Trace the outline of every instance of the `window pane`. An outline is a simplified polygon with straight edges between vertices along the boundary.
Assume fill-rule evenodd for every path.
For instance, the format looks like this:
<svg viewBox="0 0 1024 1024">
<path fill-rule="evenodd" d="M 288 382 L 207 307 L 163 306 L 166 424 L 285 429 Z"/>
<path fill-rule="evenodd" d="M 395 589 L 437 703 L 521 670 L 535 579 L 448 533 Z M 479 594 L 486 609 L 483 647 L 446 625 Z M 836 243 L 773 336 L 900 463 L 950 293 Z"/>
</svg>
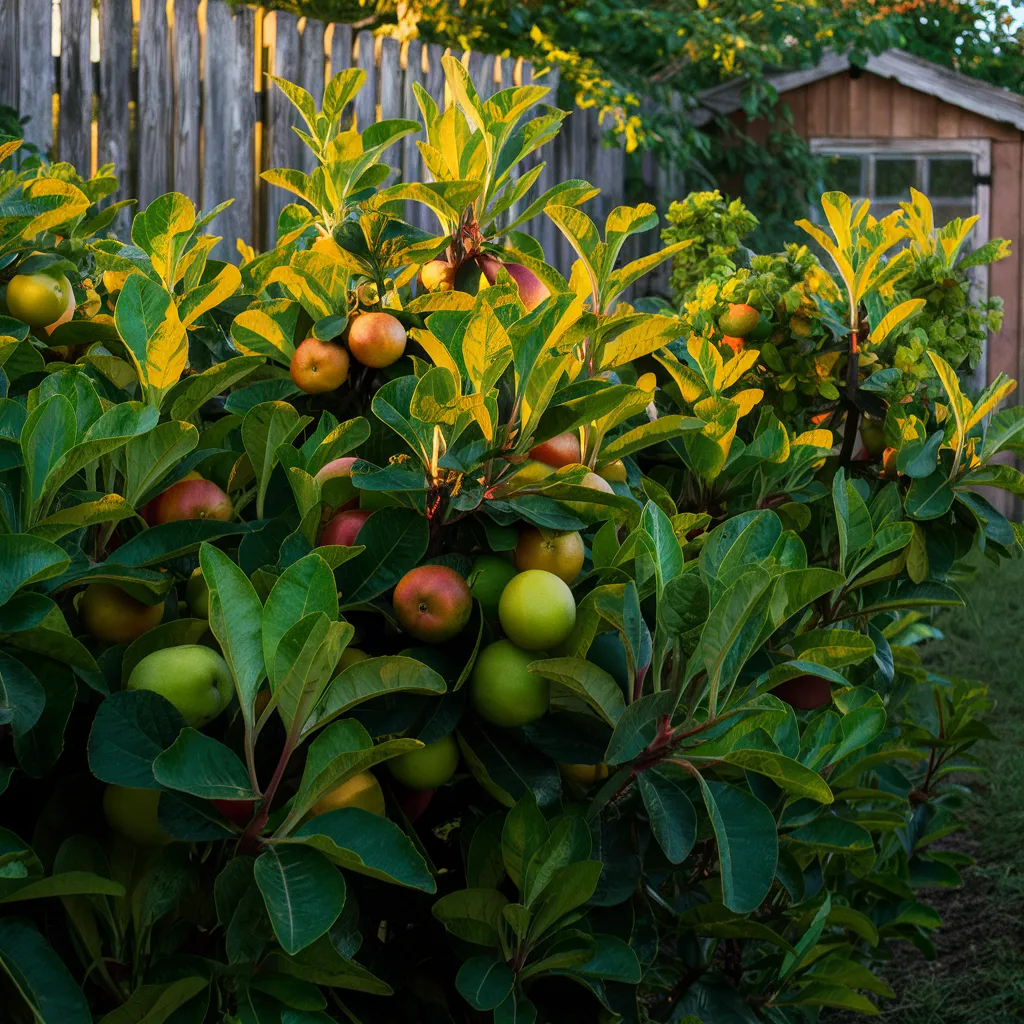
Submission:
<svg viewBox="0 0 1024 1024">
<path fill-rule="evenodd" d="M 909 199 L 910 187 L 920 187 L 917 178 L 917 161 L 912 158 L 900 158 L 876 157 L 874 194 L 879 197 Z"/>
<path fill-rule="evenodd" d="M 960 218 L 965 220 L 975 213 L 973 203 L 951 202 L 933 202 L 933 213 L 936 227 L 941 227 L 954 218 Z"/>
<path fill-rule="evenodd" d="M 858 155 L 846 156 L 836 156 L 828 157 L 825 173 L 825 182 L 826 190 L 839 190 L 855 197 L 864 195 L 863 169 L 864 158 Z"/>
<path fill-rule="evenodd" d="M 955 158 L 951 159 L 933 158 L 929 162 L 929 193 L 931 197 L 973 197 L 975 189 L 973 165 L 970 159 Z"/>
</svg>

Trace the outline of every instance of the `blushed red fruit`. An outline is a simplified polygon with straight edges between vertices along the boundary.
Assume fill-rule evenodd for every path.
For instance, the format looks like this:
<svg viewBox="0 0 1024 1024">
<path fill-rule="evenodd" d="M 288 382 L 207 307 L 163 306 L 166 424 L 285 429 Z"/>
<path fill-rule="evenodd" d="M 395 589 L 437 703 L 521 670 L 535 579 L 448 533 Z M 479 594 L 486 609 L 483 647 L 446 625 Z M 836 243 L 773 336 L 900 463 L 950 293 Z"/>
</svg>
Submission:
<svg viewBox="0 0 1024 1024">
<path fill-rule="evenodd" d="M 521 572 L 532 569 L 544 570 L 557 576 L 565 582 L 571 584 L 577 579 L 584 563 L 585 552 L 582 538 L 579 533 L 542 530 L 528 525 L 520 531 L 519 538 L 514 554 L 515 568 Z"/>
<path fill-rule="evenodd" d="M 614 493 L 612 486 L 606 479 L 594 472 L 590 471 L 585 476 L 581 482 L 582 486 L 588 487 L 608 493 Z"/>
<path fill-rule="evenodd" d="M 745 348 L 745 340 L 741 337 L 737 337 L 729 335 L 724 335 L 722 339 L 722 344 L 727 345 L 733 352 L 737 354 Z"/>
<path fill-rule="evenodd" d="M 579 463 L 581 459 L 581 452 L 579 438 L 575 433 L 567 432 L 548 439 L 532 448 L 529 453 L 530 458 L 554 467 L 559 468 L 569 465 Z"/>
<path fill-rule="evenodd" d="M 455 283 L 456 269 L 444 260 L 435 259 L 430 261 L 422 266 L 419 273 L 420 283 L 425 290 L 431 292 L 453 290 Z"/>
<path fill-rule="evenodd" d="M 129 644 L 146 632 L 160 623 L 164 613 L 164 603 L 146 605 L 136 600 L 119 587 L 109 583 L 98 582 L 87 586 L 78 605 L 78 613 L 83 625 L 91 635 L 107 644 Z"/>
<path fill-rule="evenodd" d="M 725 334 L 739 338 L 744 338 L 757 328 L 761 316 L 756 309 L 747 304 L 731 304 L 728 309 L 719 319 L 719 325 Z"/>
<path fill-rule="evenodd" d="M 333 545 L 352 546 L 356 544 L 358 535 L 362 526 L 372 514 L 371 510 L 353 509 L 340 512 L 329 521 L 322 531 L 319 542 L 322 545 Z"/>
<path fill-rule="evenodd" d="M 477 261 L 484 276 L 490 285 L 494 285 L 497 279 L 499 269 L 503 266 L 518 288 L 520 298 L 529 313 L 551 295 L 550 291 L 535 273 L 525 266 L 514 263 L 505 263 L 492 257 L 482 256 Z"/>
<path fill-rule="evenodd" d="M 401 627 L 417 639 L 437 643 L 450 639 L 459 633 L 468 622 L 472 608 L 472 598 L 468 582 L 455 570 L 441 565 L 428 565 L 415 568 L 406 573 L 396 586 L 393 597 L 394 611 Z"/>
<path fill-rule="evenodd" d="M 402 786 L 395 786 L 395 795 L 397 802 L 410 823 L 415 823 L 427 809 L 434 796 L 436 789 L 418 790 L 412 789 Z"/>
<path fill-rule="evenodd" d="M 195 519 L 230 520 L 233 513 L 233 506 L 230 498 L 215 482 L 203 479 L 183 479 L 172 485 L 159 495 L 153 502 L 149 520 L 153 526 L 176 521 Z"/>
<path fill-rule="evenodd" d="M 774 688 L 771 692 L 781 700 L 799 710 L 812 710 L 831 703 L 831 687 L 828 680 L 818 676 L 802 675 L 789 680 Z"/>
<path fill-rule="evenodd" d="M 350 457 L 346 456 L 330 461 L 315 474 L 315 479 L 320 482 L 337 477 L 351 476 L 351 467 L 359 459 L 356 457 Z"/>
<path fill-rule="evenodd" d="M 358 507 L 359 497 L 351 478 L 351 467 L 359 458 L 346 456 L 333 460 L 325 465 L 316 473 L 315 478 L 321 485 L 323 501 L 337 509 L 346 509 Z"/>
<path fill-rule="evenodd" d="M 405 329 L 397 318 L 388 313 L 380 312 L 367 312 L 359 315 L 352 320 L 348 330 L 347 343 L 353 358 L 364 365 L 374 368 L 383 368 L 391 365 L 401 357 L 405 350 L 407 338 Z"/>
<path fill-rule="evenodd" d="M 243 828 L 251 821 L 255 812 L 256 802 L 251 800 L 214 799 L 212 803 L 228 821 Z"/>
<path fill-rule="evenodd" d="M 289 371 L 293 382 L 304 392 L 314 394 L 332 391 L 338 388 L 348 377 L 350 361 L 348 352 L 340 345 L 310 337 L 304 340 L 297 348 L 291 360 Z"/>
</svg>

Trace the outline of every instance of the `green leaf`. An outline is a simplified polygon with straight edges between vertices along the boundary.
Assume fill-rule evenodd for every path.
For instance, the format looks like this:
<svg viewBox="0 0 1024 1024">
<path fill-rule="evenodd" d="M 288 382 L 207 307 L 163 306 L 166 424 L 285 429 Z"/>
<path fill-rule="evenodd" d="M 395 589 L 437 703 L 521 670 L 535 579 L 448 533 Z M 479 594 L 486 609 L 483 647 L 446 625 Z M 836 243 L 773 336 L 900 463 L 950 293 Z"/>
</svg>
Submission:
<svg viewBox="0 0 1024 1024">
<path fill-rule="evenodd" d="M 311 417 L 300 417 L 292 404 L 281 401 L 271 401 L 256 405 L 246 413 L 241 426 L 242 440 L 257 482 L 257 517 L 262 519 L 265 499 L 272 473 L 278 462 L 277 448 L 282 445 L 290 445 L 299 432 L 311 421 Z"/>
<path fill-rule="evenodd" d="M 873 536 L 873 530 L 870 514 L 863 500 L 851 482 L 846 480 L 844 471 L 840 468 L 833 479 L 832 491 L 840 548 L 839 572 L 843 574 L 849 555 L 870 544 Z"/>
<path fill-rule="evenodd" d="M 251 726 L 253 719 L 253 706 L 259 686 L 266 673 L 262 641 L 263 607 L 254 588 L 244 572 L 227 555 L 207 543 L 200 549 L 200 565 L 209 590 L 209 619 L 210 627 L 232 672 L 244 719 Z"/>
<path fill-rule="evenodd" d="M 610 674 L 593 663 L 580 658 L 555 658 L 530 663 L 529 671 L 547 678 L 589 706 L 610 725 L 615 725 L 625 708 L 625 703 L 621 687 Z M 557 688 L 552 695 L 557 697 Z"/>
<path fill-rule="evenodd" d="M 102 702 L 96 712 L 88 740 L 88 761 L 93 774 L 102 781 L 132 788 L 157 789 L 162 788 L 153 773 L 153 763 L 162 752 L 172 745 L 185 725 L 184 719 L 174 706 L 162 696 L 147 690 L 125 690 L 113 693 Z"/>
<path fill-rule="evenodd" d="M 748 771 L 768 777 L 787 792 L 798 798 L 808 798 L 823 804 L 831 804 L 834 799 L 828 784 L 815 772 L 798 761 L 776 752 L 764 750 L 742 748 L 720 755 L 719 759 Z"/>
<path fill-rule="evenodd" d="M 512 969 L 504 962 L 492 956 L 475 956 L 463 963 L 456 976 L 456 987 L 472 1008 L 479 1010 L 492 1010 L 499 1006 L 511 992 L 515 979 Z"/>
<path fill-rule="evenodd" d="M 423 859 L 412 842 L 399 827 L 387 819 L 355 807 L 348 807 L 314 816 L 299 828 L 290 840 L 314 847 L 340 867 L 388 882 L 430 893 L 436 892 L 436 885 Z"/>
<path fill-rule="evenodd" d="M 77 530 L 104 523 L 121 521 L 135 516 L 135 509 L 118 494 L 109 494 L 99 499 L 69 506 L 36 523 L 31 529 L 31 535 L 50 541 L 55 541 Z"/>
<path fill-rule="evenodd" d="M 875 645 L 869 636 L 853 630 L 825 628 L 812 630 L 797 635 L 791 642 L 794 654 L 797 659 L 823 665 L 829 668 L 837 669 L 847 665 L 858 664 L 875 654 Z"/>
<path fill-rule="evenodd" d="M 873 845 L 870 833 L 854 823 L 833 815 L 828 815 L 786 834 L 786 838 L 790 841 L 811 847 L 821 852 L 844 853 L 859 853 L 871 850 Z"/>
<path fill-rule="evenodd" d="M 125 447 L 125 499 L 137 509 L 144 500 L 148 500 L 163 478 L 190 452 L 198 446 L 199 436 L 197 429 L 191 424 L 175 421 L 160 424 L 148 432 L 132 438 Z"/>
<path fill-rule="evenodd" d="M 526 872 L 519 885 L 526 907 L 534 905 L 558 871 L 569 864 L 589 859 L 592 848 L 592 839 L 589 826 L 581 816 L 566 816 L 555 821 L 547 838 L 527 863 Z"/>
<path fill-rule="evenodd" d="M 57 470 L 63 458 L 74 444 L 77 428 L 74 408 L 69 400 L 62 394 L 57 394 L 40 403 L 29 415 L 21 432 L 21 444 L 24 466 L 26 513 L 30 513 L 42 498 L 48 477 Z"/>
<path fill-rule="evenodd" d="M 32 923 L 21 918 L 5 917 L 0 919 L 0 965 L 9 978 L 39 1024 L 92 1024 L 92 1018 L 86 998 L 58 956 Z"/>
<path fill-rule="evenodd" d="M 15 739 L 28 734 L 39 720 L 46 706 L 46 693 L 43 686 L 32 671 L 20 661 L 0 651 L 0 723 L 9 724 Z"/>
<path fill-rule="evenodd" d="M 417 512 L 404 508 L 388 507 L 376 511 L 361 527 L 359 540 L 364 549 L 358 556 L 340 568 L 338 578 L 342 601 L 346 608 L 367 602 L 395 586 L 403 575 L 418 564 L 426 552 L 429 539 L 429 531 L 426 519 Z"/>
<path fill-rule="evenodd" d="M 692 850 L 696 837 L 697 824 L 695 811 L 686 791 L 689 778 L 683 770 L 673 765 L 665 764 L 640 773 L 638 777 L 638 786 L 654 835 L 670 863 L 677 864 L 682 863 Z"/>
<path fill-rule="evenodd" d="M 70 558 L 64 549 L 43 538 L 22 534 L 1 534 L 0 539 L 0 606 L 10 600 L 18 589 L 61 574 L 70 565 Z"/>
<path fill-rule="evenodd" d="M 345 879 L 324 856 L 307 845 L 274 845 L 265 847 L 255 864 L 254 876 L 264 899 L 277 938 L 286 953 L 294 954 L 308 946 L 328 931 L 342 911 L 346 897 Z"/>
<path fill-rule="evenodd" d="M 521 887 L 529 864 L 537 852 L 549 838 L 550 830 L 532 792 L 528 792 L 512 808 L 506 816 L 501 835 L 501 851 L 506 872 L 517 887 Z"/>
<path fill-rule="evenodd" d="M 289 975 L 304 979 L 318 985 L 352 990 L 385 996 L 393 994 L 391 987 L 358 964 L 339 953 L 327 937 L 322 937 L 295 955 L 286 957 L 279 954 L 272 955 L 269 959 L 269 965 Z"/>
<path fill-rule="evenodd" d="M 226 392 L 264 363 L 262 358 L 251 356 L 236 356 L 195 375 L 185 378 L 171 389 L 165 401 L 169 407 L 171 419 L 181 421 L 190 419 L 207 401 Z"/>
<path fill-rule="evenodd" d="M 208 800 L 219 799 L 239 800 L 255 799 L 245 766 L 230 748 L 193 728 L 186 728 L 181 731 L 171 746 L 156 757 L 153 763 L 153 775 L 157 782 L 169 789 L 185 792 Z"/>
<path fill-rule="evenodd" d="M 269 670 L 269 677 L 278 712 L 287 729 L 291 730 L 296 720 L 303 726 L 325 690 L 345 647 L 354 634 L 354 628 L 348 623 L 332 622 L 324 612 L 313 612 L 299 620 L 284 634 L 278 646 L 273 667 Z"/>
<path fill-rule="evenodd" d="M 196 551 L 204 544 L 221 538 L 250 532 L 252 526 L 247 523 L 233 523 L 212 519 L 185 519 L 156 525 L 140 532 L 116 549 L 108 558 L 109 562 L 121 566 L 141 568 L 153 565 L 162 565 L 171 560 Z"/>
<path fill-rule="evenodd" d="M 40 898 L 63 897 L 78 895 L 107 895 L 117 897 L 123 896 L 125 891 L 121 884 L 87 871 L 66 871 L 25 885 L 0 897 L 0 903 L 8 903 Z"/>
<path fill-rule="evenodd" d="M 700 777 L 702 794 L 715 834 L 718 850 L 723 904 L 735 913 L 748 914 L 756 910 L 768 893 L 774 880 L 778 855 L 778 841 L 774 816 L 764 804 L 748 793 L 726 783 L 710 782 Z"/>
<path fill-rule="evenodd" d="M 946 514 L 952 506 L 955 495 L 951 482 L 942 470 L 936 470 L 931 475 L 913 480 L 905 500 L 906 513 L 917 520 L 935 519 Z"/>
<path fill-rule="evenodd" d="M 143 985 L 136 989 L 122 1006 L 103 1017 L 98 1024 L 162 1024 L 173 1016 L 176 1011 L 209 986 L 209 979 L 201 976 L 190 976 L 165 984 Z"/>
<path fill-rule="evenodd" d="M 534 907 L 534 919 L 530 926 L 528 941 L 533 945 L 565 916 L 585 904 L 594 893 L 605 865 L 597 860 L 583 860 L 557 869 Z"/>
<path fill-rule="evenodd" d="M 675 705 L 676 695 L 668 690 L 646 695 L 628 705 L 616 724 L 615 730 L 605 752 L 605 761 L 609 764 L 619 764 L 631 760 L 647 747 L 656 736 L 660 722 L 671 713 Z"/>
<path fill-rule="evenodd" d="M 499 947 L 503 918 L 502 912 L 509 902 L 504 894 L 494 888 L 471 888 L 452 892 L 436 901 L 431 908 L 433 916 L 443 924 L 446 930 L 460 939 L 480 945 Z"/>
<path fill-rule="evenodd" d="M 262 639 L 265 663 L 269 666 L 273 665 L 279 643 L 287 631 L 304 616 L 320 610 L 332 620 L 338 620 L 338 598 L 334 575 L 325 560 L 313 552 L 290 565 L 276 582 L 269 595 L 263 613 Z"/>
</svg>

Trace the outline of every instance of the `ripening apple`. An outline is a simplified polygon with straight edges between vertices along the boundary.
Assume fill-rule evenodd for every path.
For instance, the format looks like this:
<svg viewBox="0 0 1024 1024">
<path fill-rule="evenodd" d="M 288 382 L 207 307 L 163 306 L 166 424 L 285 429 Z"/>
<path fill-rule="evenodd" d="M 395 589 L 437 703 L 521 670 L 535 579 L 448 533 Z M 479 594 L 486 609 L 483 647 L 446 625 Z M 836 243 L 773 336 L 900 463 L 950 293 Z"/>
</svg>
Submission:
<svg viewBox="0 0 1024 1024">
<path fill-rule="evenodd" d="M 346 339 L 351 356 L 364 365 L 374 368 L 385 368 L 396 362 L 404 353 L 407 341 L 406 330 L 397 318 L 386 312 L 367 312 L 354 317 L 349 326 Z"/>
<path fill-rule="evenodd" d="M 48 332 L 55 328 L 58 324 L 70 319 L 74 311 L 73 290 L 67 278 L 62 273 L 41 271 L 36 273 L 15 275 L 8 284 L 6 292 L 6 304 L 11 315 L 34 328 L 46 328 Z"/>
<path fill-rule="evenodd" d="M 352 647 L 348 647 L 343 651 L 338 664 L 340 672 L 353 665 L 363 661 L 368 660 L 370 656 L 360 649 Z"/>
<path fill-rule="evenodd" d="M 88 585 L 78 605 L 78 614 L 86 630 L 97 639 L 108 644 L 129 644 L 146 632 L 160 623 L 164 613 L 164 603 L 148 605 L 138 601 L 120 588 L 110 583 L 99 582 Z"/>
<path fill-rule="evenodd" d="M 871 458 L 876 460 L 882 456 L 886 448 L 884 426 L 884 421 L 873 417 L 863 416 L 860 427 L 860 434 L 866 454 Z"/>
<path fill-rule="evenodd" d="M 572 592 L 564 580 L 550 572 L 532 569 L 520 573 L 505 587 L 499 602 L 499 617 L 502 628 L 511 641 L 519 647 L 529 651 L 539 651 L 556 647 L 572 633 L 576 618 L 576 606 Z"/>
<path fill-rule="evenodd" d="M 398 782 L 412 790 L 434 790 L 448 782 L 456 771 L 460 758 L 458 745 L 453 735 L 449 734 L 420 748 L 408 752 L 385 762 L 389 772 Z"/>
<path fill-rule="evenodd" d="M 440 259 L 430 260 L 420 268 L 419 279 L 421 285 L 427 292 L 449 291 L 454 289 L 456 270 L 446 260 Z"/>
<path fill-rule="evenodd" d="M 561 775 L 586 789 L 598 782 L 608 778 L 608 769 L 606 763 L 602 762 L 598 764 L 581 764 L 559 763 L 558 768 Z"/>
<path fill-rule="evenodd" d="M 393 599 L 393 607 L 400 626 L 417 639 L 433 643 L 443 642 L 457 635 L 467 625 L 472 609 L 472 598 L 469 585 L 461 574 L 443 565 L 425 565 L 412 569 L 404 575 L 395 588 Z"/>
<path fill-rule="evenodd" d="M 185 597 L 191 615 L 195 618 L 209 619 L 209 589 L 201 570 L 198 566 L 192 573 L 186 585 Z"/>
<path fill-rule="evenodd" d="M 320 484 L 323 500 L 335 508 L 344 508 L 355 507 L 358 502 L 358 493 L 352 481 L 352 467 L 359 457 L 345 456 L 330 461 L 316 473 L 315 478 Z"/>
<path fill-rule="evenodd" d="M 352 546 L 356 545 L 359 533 L 366 520 L 372 515 L 372 511 L 360 509 L 348 509 L 338 513 L 326 524 L 321 533 L 319 544 L 324 546 L 331 545 Z"/>
<path fill-rule="evenodd" d="M 598 470 L 598 475 L 607 481 L 611 482 L 626 483 L 628 478 L 627 466 L 620 458 L 608 464 Z"/>
<path fill-rule="evenodd" d="M 412 789 L 402 786 L 395 786 L 394 791 L 396 801 L 411 824 L 416 822 L 428 808 L 436 791 L 435 789 Z"/>
<path fill-rule="evenodd" d="M 758 325 L 760 318 L 759 312 L 748 304 L 730 304 L 729 308 L 719 319 L 719 326 L 726 335 L 730 335 L 740 339 L 746 338 Z"/>
<path fill-rule="evenodd" d="M 234 511 L 230 497 L 214 482 L 203 478 L 191 479 L 185 478 L 171 485 L 153 500 L 148 511 L 147 521 L 153 526 L 176 521 L 196 519 L 208 519 L 222 521 L 230 521 Z"/>
<path fill-rule="evenodd" d="M 548 680 L 528 671 L 528 666 L 539 656 L 518 647 L 509 640 L 499 640 L 482 649 L 474 666 L 470 683 L 470 698 L 476 710 L 485 720 L 503 727 L 522 726 L 541 718 L 548 710 L 550 688 Z"/>
<path fill-rule="evenodd" d="M 116 785 L 107 785 L 103 798 L 104 815 L 111 828 L 121 835 L 141 845 L 159 846 L 174 842 L 173 838 L 160 827 L 158 816 L 158 808 L 161 792 L 156 790 L 129 788 Z"/>
<path fill-rule="evenodd" d="M 581 486 L 583 486 L 602 491 L 606 493 L 615 493 L 607 479 L 592 471 L 588 471 L 581 481 Z"/>
<path fill-rule="evenodd" d="M 737 355 L 745 348 L 745 340 L 740 337 L 728 335 L 724 335 L 722 339 L 722 343 L 731 349 Z"/>
<path fill-rule="evenodd" d="M 497 618 L 500 595 L 508 583 L 517 573 L 517 568 L 505 559 L 494 555 L 481 555 L 474 560 L 468 579 L 471 594 L 480 604 L 485 617 L 491 621 Z"/>
<path fill-rule="evenodd" d="M 199 729 L 214 719 L 228 706 L 234 694 L 231 672 L 222 656 L 212 649 L 199 645 L 181 645 L 152 652 L 141 660 L 132 670 L 128 683 L 128 689 L 147 690 L 160 694 L 175 706 L 190 726 Z"/>
<path fill-rule="evenodd" d="M 230 822 L 241 828 L 245 828 L 252 820 L 256 810 L 257 802 L 252 799 L 215 799 L 211 801 L 220 813 Z"/>
<path fill-rule="evenodd" d="M 499 260 L 489 256 L 479 256 L 477 262 L 489 285 L 496 284 L 499 269 L 504 267 L 516 285 L 522 302 L 528 312 L 532 311 L 542 302 L 550 296 L 550 290 L 533 271 L 523 265 Z"/>
<path fill-rule="evenodd" d="M 366 770 L 351 777 L 320 797 L 308 813 L 307 817 L 314 817 L 327 812 L 348 807 L 357 807 L 382 817 L 385 817 L 385 804 L 383 792 L 379 782 L 372 772 Z"/>
<path fill-rule="evenodd" d="M 802 675 L 788 680 L 773 688 L 771 692 L 781 700 L 799 710 L 812 710 L 830 704 L 832 699 L 830 682 L 822 677 L 811 675 Z"/>
<path fill-rule="evenodd" d="M 567 432 L 549 439 L 535 446 L 529 453 L 530 458 L 544 463 L 557 469 L 566 466 L 579 463 L 581 458 L 580 442 L 577 433 Z"/>
<path fill-rule="evenodd" d="M 312 394 L 324 393 L 335 390 L 345 382 L 348 376 L 350 361 L 348 352 L 340 345 L 309 336 L 298 346 L 290 362 L 289 373 L 294 384 L 304 392 Z"/>
<path fill-rule="evenodd" d="M 514 555 L 516 568 L 521 572 L 528 570 L 543 570 L 557 576 L 567 584 L 571 584 L 577 579 L 584 564 L 585 554 L 584 542 L 580 534 L 573 531 L 556 531 L 527 526 L 521 529 Z"/>
</svg>

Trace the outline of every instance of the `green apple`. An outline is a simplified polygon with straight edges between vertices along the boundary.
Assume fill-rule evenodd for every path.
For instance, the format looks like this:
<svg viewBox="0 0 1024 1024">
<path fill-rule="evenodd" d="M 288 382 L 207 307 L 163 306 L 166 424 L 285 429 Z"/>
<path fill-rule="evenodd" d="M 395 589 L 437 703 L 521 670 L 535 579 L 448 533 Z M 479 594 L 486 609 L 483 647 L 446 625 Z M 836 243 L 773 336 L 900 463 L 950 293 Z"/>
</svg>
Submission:
<svg viewBox="0 0 1024 1024">
<path fill-rule="evenodd" d="M 158 807 L 161 791 L 155 790 L 129 788 L 116 785 L 108 785 L 103 795 L 103 808 L 106 819 L 111 828 L 121 835 L 141 845 L 156 846 L 173 842 L 173 838 L 160 827 L 158 819 Z"/>
<path fill-rule="evenodd" d="M 207 647 L 199 645 L 183 645 L 151 652 L 137 664 L 130 675 L 128 688 L 149 690 L 160 694 L 176 707 L 191 727 L 200 728 L 214 719 L 229 705 L 234 693 L 232 678 L 227 664 L 219 654 Z"/>
<path fill-rule="evenodd" d="M 323 795 L 309 811 L 308 817 L 314 817 L 327 812 L 348 807 L 357 807 L 379 816 L 385 816 L 385 805 L 384 796 L 380 784 L 372 772 L 366 770 L 348 779 Z"/>
<path fill-rule="evenodd" d="M 191 615 L 196 618 L 209 619 L 209 590 L 200 568 L 196 568 L 191 575 L 186 585 L 185 596 Z"/>
<path fill-rule="evenodd" d="M 535 651 L 553 648 L 564 641 L 572 632 L 576 617 L 576 604 L 569 586 L 553 573 L 538 569 L 531 569 L 520 573 L 504 588 L 499 603 L 499 617 L 503 630 L 513 643 L 526 650 Z"/>
<path fill-rule="evenodd" d="M 550 683 L 544 678 L 528 671 L 528 665 L 542 656 L 523 650 L 508 640 L 499 640 L 483 649 L 478 657 L 471 676 L 470 689 L 471 700 L 478 713 L 489 722 L 506 727 L 521 726 L 537 720 L 548 711 Z"/>
<path fill-rule="evenodd" d="M 420 748 L 391 759 L 386 762 L 386 766 L 392 776 L 399 782 L 412 790 L 433 790 L 445 784 L 454 774 L 459 762 L 459 748 L 453 735 L 449 734 Z"/>
<path fill-rule="evenodd" d="M 474 560 L 468 579 L 471 594 L 480 604 L 486 619 L 493 620 L 497 618 L 500 596 L 506 586 L 517 573 L 516 567 L 504 559 L 494 555 L 481 555 Z"/>
</svg>

